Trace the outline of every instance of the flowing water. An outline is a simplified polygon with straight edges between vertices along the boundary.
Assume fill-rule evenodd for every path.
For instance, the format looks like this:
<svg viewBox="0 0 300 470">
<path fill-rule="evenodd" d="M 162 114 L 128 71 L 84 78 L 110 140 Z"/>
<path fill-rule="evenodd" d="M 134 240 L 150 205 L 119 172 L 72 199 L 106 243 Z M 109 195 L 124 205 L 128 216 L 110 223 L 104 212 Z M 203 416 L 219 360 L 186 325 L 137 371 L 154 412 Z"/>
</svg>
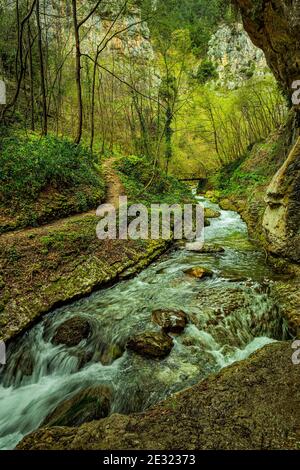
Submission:
<svg viewBox="0 0 300 470">
<path fill-rule="evenodd" d="M 203 254 L 179 248 L 165 255 L 133 279 L 124 281 L 110 288 L 94 293 L 88 297 L 58 309 L 46 316 L 28 332 L 9 346 L 6 366 L 2 368 L 0 391 L 0 449 L 13 449 L 24 435 L 39 427 L 50 412 L 61 402 L 87 387 L 100 384 L 107 385 L 113 390 L 112 412 L 127 413 L 143 410 L 169 395 L 195 383 L 208 375 L 235 361 L 245 358 L 252 352 L 273 341 L 282 339 L 285 335 L 285 327 L 276 307 L 268 296 L 268 283 L 273 274 L 265 264 L 264 255 L 249 242 L 246 227 L 237 213 L 229 211 L 221 211 L 221 218 L 211 220 L 211 226 L 205 229 L 205 241 L 225 247 L 224 253 Z M 190 322 L 182 334 L 174 337 L 174 346 L 169 356 L 162 360 L 150 360 L 124 349 L 128 338 L 136 333 L 159 329 L 151 322 L 151 312 L 157 308 L 180 309 L 189 314 Z M 58 326 L 66 320 L 75 316 L 87 318 L 92 326 L 92 334 L 75 347 L 51 344 L 51 339 Z M 214 277 L 200 280 L 188 276 L 183 272 L 188 268 L 201 265 L 214 271 Z M 199 202 L 214 209 L 220 209 L 215 205 L 199 197 Z"/>
</svg>

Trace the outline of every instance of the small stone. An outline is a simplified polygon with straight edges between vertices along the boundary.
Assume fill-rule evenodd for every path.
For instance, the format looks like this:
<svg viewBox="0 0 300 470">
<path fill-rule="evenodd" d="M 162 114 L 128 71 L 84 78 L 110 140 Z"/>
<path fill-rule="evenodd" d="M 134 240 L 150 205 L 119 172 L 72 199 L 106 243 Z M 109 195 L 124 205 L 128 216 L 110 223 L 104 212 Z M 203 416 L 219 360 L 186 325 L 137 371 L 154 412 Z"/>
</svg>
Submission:
<svg viewBox="0 0 300 470">
<path fill-rule="evenodd" d="M 211 277 L 213 276 L 213 272 L 210 270 L 206 268 L 198 266 L 199 267 L 193 267 L 188 269 L 184 271 L 188 276 L 197 278 L 198 279 L 203 279 L 207 277 Z"/>
<path fill-rule="evenodd" d="M 218 218 L 222 215 L 221 214 L 220 212 L 210 208 L 205 208 L 204 211 L 205 218 L 209 218 L 207 219 L 214 218 Z"/>
<path fill-rule="evenodd" d="M 172 333 L 177 334 L 181 333 L 184 329 L 188 322 L 188 318 L 186 313 L 182 311 L 171 310 L 165 309 L 159 309 L 152 312 L 152 321 L 162 327 L 163 331 L 167 333 Z"/>
</svg>

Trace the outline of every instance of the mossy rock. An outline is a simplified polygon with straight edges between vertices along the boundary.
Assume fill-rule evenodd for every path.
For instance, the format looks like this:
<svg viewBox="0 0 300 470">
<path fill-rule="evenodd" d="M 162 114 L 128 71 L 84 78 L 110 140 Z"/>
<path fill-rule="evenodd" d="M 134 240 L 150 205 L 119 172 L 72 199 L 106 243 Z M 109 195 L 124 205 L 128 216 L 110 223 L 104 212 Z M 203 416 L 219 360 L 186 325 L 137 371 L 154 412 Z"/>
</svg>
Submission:
<svg viewBox="0 0 300 470">
<path fill-rule="evenodd" d="M 182 332 L 186 326 L 188 322 L 188 318 L 186 313 L 182 311 L 163 309 L 159 309 L 152 312 L 152 321 L 158 325 L 162 328 L 164 332 L 178 334 Z"/>
<path fill-rule="evenodd" d="M 64 401 L 57 406 L 54 411 L 49 414 L 43 422 L 43 426 L 79 426 L 84 423 L 103 418 L 109 415 L 111 407 L 112 393 L 111 388 L 101 385 L 100 386 L 92 387 L 86 389 L 78 393 L 70 399 Z"/>
<path fill-rule="evenodd" d="M 56 345 L 63 344 L 69 347 L 77 346 L 82 340 L 87 339 L 91 331 L 91 327 L 89 321 L 81 317 L 74 317 L 67 320 L 60 325 L 57 329 L 52 339 L 52 343 Z"/>
<path fill-rule="evenodd" d="M 146 332 L 136 335 L 129 339 L 127 343 L 127 348 L 132 351 L 138 354 L 147 358 L 157 358 L 161 359 L 167 356 L 171 351 L 173 347 L 173 342 L 172 338 L 163 332 L 153 332 L 149 331 L 151 332 Z"/>
<path fill-rule="evenodd" d="M 191 277 L 197 278 L 198 279 L 202 279 L 213 276 L 213 272 L 210 270 L 206 268 L 200 266 L 196 266 L 188 269 L 184 271 L 184 273 Z"/>
</svg>

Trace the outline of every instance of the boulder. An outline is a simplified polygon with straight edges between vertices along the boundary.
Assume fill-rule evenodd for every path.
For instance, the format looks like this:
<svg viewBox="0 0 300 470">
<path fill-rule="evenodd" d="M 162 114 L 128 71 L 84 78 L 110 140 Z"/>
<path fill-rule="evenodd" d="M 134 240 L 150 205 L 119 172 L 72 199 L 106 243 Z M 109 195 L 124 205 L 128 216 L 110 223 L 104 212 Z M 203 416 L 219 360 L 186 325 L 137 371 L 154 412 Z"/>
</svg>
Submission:
<svg viewBox="0 0 300 470">
<path fill-rule="evenodd" d="M 56 345 L 63 344 L 70 347 L 78 345 L 81 341 L 88 338 L 91 331 L 91 327 L 89 321 L 81 317 L 77 316 L 69 319 L 62 323 L 57 329 L 52 339 L 52 343 Z"/>
<path fill-rule="evenodd" d="M 220 212 L 210 208 L 205 207 L 204 212 L 205 218 L 209 218 L 208 219 L 212 218 L 216 218 L 220 217 L 221 213 Z"/>
<path fill-rule="evenodd" d="M 235 205 L 230 199 L 226 198 L 219 200 L 219 205 L 223 210 L 234 211 L 236 210 L 236 206 Z"/>
<path fill-rule="evenodd" d="M 171 351 L 173 347 L 173 339 L 164 332 L 151 332 L 146 332 L 136 335 L 129 339 L 127 343 L 127 348 L 133 351 L 142 356 L 149 358 L 159 358 L 161 359 L 167 356 Z"/>
<path fill-rule="evenodd" d="M 202 279 L 213 276 L 213 272 L 210 270 L 206 268 L 200 266 L 196 266 L 188 269 L 184 271 L 184 273 L 191 277 L 197 278 L 198 279 Z"/>
<path fill-rule="evenodd" d="M 188 322 L 188 318 L 186 313 L 182 311 L 171 310 L 165 309 L 159 309 L 152 312 L 152 321 L 162 327 L 163 331 L 167 333 L 172 333 L 177 334 L 181 333 L 184 329 Z"/>
<path fill-rule="evenodd" d="M 54 411 L 49 414 L 43 422 L 43 426 L 79 426 L 84 423 L 103 418 L 109 415 L 111 406 L 112 393 L 110 388 L 106 386 L 101 385 L 93 387 L 90 387 L 78 393 L 71 398 L 62 402 L 56 407 Z"/>
</svg>

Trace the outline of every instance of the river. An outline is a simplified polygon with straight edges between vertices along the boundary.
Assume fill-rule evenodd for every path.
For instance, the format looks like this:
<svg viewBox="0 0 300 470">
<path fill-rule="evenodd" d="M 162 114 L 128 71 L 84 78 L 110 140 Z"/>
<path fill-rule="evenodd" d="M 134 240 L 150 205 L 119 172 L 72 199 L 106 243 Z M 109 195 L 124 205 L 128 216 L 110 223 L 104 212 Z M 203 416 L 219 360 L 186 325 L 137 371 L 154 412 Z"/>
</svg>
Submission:
<svg viewBox="0 0 300 470">
<path fill-rule="evenodd" d="M 50 412 L 61 402 L 87 387 L 99 384 L 107 385 L 114 391 L 111 412 L 128 413 L 143 410 L 175 392 L 192 385 L 208 375 L 235 361 L 245 358 L 254 351 L 273 341 L 280 340 L 286 336 L 286 328 L 276 308 L 268 294 L 268 284 L 275 276 L 266 264 L 264 255 L 248 239 L 247 227 L 236 212 L 221 210 L 218 206 L 199 197 L 199 202 L 221 212 L 221 217 L 211 220 L 211 225 L 205 229 L 205 243 L 219 245 L 226 250 L 222 253 L 204 254 L 188 251 L 183 247 L 170 251 L 134 278 L 121 282 L 114 286 L 94 293 L 88 297 L 58 309 L 43 317 L 40 322 L 9 346 L 6 366 L 2 368 L 0 378 L 0 449 L 13 449 L 24 435 L 38 428 Z M 135 333 L 158 329 L 151 320 L 151 312 L 158 308 L 181 309 L 189 315 L 190 322 L 182 334 L 174 337 L 174 346 L 169 356 L 162 360 L 146 359 L 125 349 L 126 340 Z M 88 319 L 92 327 L 92 334 L 77 346 L 52 345 L 51 338 L 58 326 L 67 319 L 78 315 Z M 213 277 L 201 280 L 187 276 L 184 272 L 187 268 L 201 265 L 213 271 Z M 119 351 L 112 363 L 105 365 L 98 359 L 104 351 Z"/>
</svg>

